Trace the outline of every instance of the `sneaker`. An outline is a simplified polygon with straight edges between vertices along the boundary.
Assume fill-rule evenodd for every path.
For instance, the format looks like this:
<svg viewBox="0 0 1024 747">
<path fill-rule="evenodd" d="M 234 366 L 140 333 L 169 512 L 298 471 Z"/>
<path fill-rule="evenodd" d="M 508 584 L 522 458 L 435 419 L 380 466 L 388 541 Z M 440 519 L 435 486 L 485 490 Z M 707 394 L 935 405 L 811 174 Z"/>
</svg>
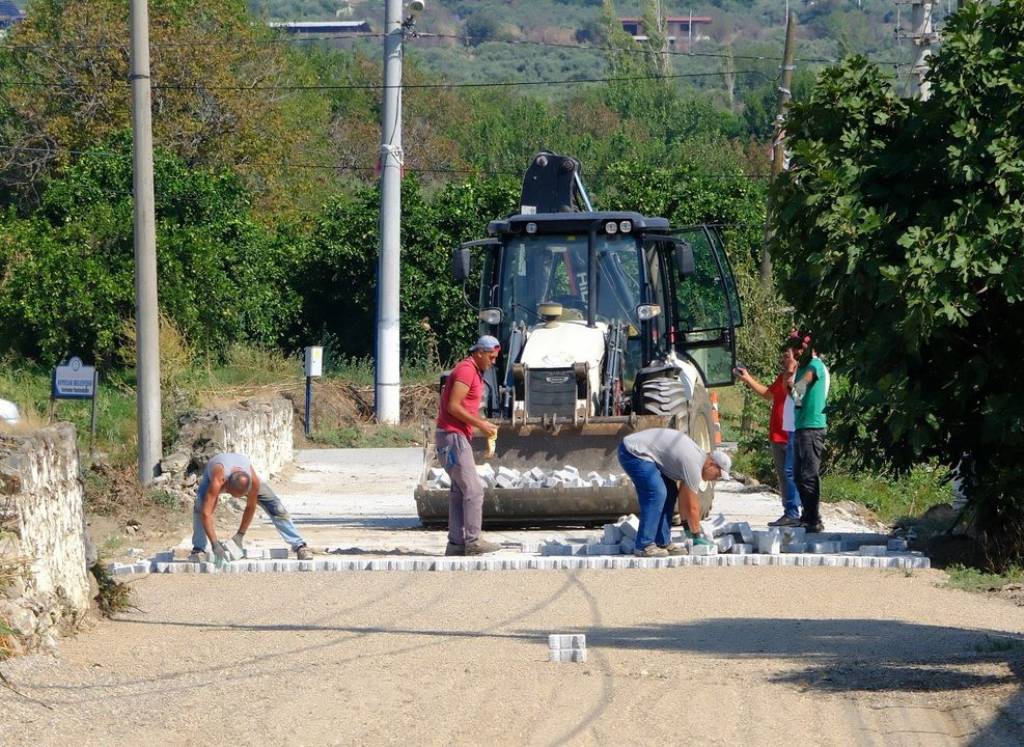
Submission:
<svg viewBox="0 0 1024 747">
<path fill-rule="evenodd" d="M 692 541 L 694 546 L 710 546 L 717 544 L 711 539 L 702 534 L 692 536 Z"/>
<path fill-rule="evenodd" d="M 468 556 L 480 555 L 495 552 L 502 549 L 501 545 L 480 538 L 471 542 L 467 542 L 465 546 L 464 554 Z"/>
<path fill-rule="evenodd" d="M 313 552 L 307 545 L 303 545 L 296 550 L 296 555 L 298 560 L 313 560 Z"/>
<path fill-rule="evenodd" d="M 634 555 L 638 557 L 644 557 L 648 558 L 655 557 L 665 557 L 669 555 L 668 551 L 664 548 L 659 547 L 653 543 L 644 548 L 634 550 Z"/>
<path fill-rule="evenodd" d="M 207 552 L 205 551 L 193 549 L 192 553 L 189 556 L 188 561 L 195 563 L 203 563 L 208 562 L 209 557 Z"/>
<path fill-rule="evenodd" d="M 666 551 L 668 555 L 672 556 L 687 555 L 689 550 L 683 545 L 678 545 L 674 543 L 670 543 L 662 548 Z"/>
<path fill-rule="evenodd" d="M 801 520 L 797 517 L 792 517 L 787 515 L 783 515 L 778 519 L 768 523 L 768 527 L 797 527 L 802 526 Z"/>
<path fill-rule="evenodd" d="M 462 556 L 466 554 L 464 544 L 459 544 L 448 542 L 446 546 L 445 556 Z"/>
<path fill-rule="evenodd" d="M 813 522 L 801 521 L 800 526 L 805 527 L 807 533 L 824 533 L 824 527 L 821 521 L 819 520 Z"/>
</svg>

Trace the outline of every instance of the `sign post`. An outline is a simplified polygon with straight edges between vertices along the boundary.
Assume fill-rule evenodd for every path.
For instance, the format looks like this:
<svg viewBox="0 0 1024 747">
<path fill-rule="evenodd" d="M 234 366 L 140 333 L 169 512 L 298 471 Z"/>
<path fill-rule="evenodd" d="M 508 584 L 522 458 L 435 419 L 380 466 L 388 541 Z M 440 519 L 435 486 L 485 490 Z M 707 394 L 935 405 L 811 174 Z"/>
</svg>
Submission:
<svg viewBox="0 0 1024 747">
<path fill-rule="evenodd" d="M 312 378 L 322 376 L 323 350 L 320 346 L 305 347 L 304 367 L 305 379 L 305 413 L 304 432 L 306 437 L 310 436 L 312 425 Z"/>
<path fill-rule="evenodd" d="M 98 389 L 98 374 L 95 367 L 84 365 L 81 359 L 75 356 L 55 367 L 53 373 L 51 391 L 51 399 L 54 403 L 61 399 L 82 400 L 86 399 L 91 400 L 90 435 L 90 458 L 94 452 L 96 428 L 96 401 Z"/>
</svg>

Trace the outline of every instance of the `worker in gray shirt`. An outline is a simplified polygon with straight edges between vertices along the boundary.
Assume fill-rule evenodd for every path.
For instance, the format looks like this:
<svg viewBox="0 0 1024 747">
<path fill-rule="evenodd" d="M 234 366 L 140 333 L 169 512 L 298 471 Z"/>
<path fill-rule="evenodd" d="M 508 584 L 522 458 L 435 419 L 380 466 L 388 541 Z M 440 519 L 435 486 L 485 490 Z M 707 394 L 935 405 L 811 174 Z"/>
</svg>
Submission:
<svg viewBox="0 0 1024 747">
<path fill-rule="evenodd" d="M 634 483 L 640 508 L 639 527 L 635 543 L 635 555 L 645 557 L 685 554 L 685 549 L 671 542 L 670 533 L 671 519 L 675 509 L 678 493 L 682 492 L 682 505 L 688 525 L 687 534 L 696 545 L 712 543 L 700 531 L 700 507 L 698 495 L 701 481 L 729 479 L 730 457 L 723 451 L 704 452 L 689 436 L 670 428 L 654 428 L 630 434 L 620 444 L 618 452 L 619 463 Z"/>
<path fill-rule="evenodd" d="M 247 456 L 236 453 L 218 453 L 208 463 L 199 484 L 193 511 L 193 549 L 190 558 L 193 562 L 205 562 L 209 557 L 206 549 L 209 538 L 214 556 L 219 561 L 238 559 L 232 556 L 230 546 L 218 539 L 213 516 L 221 493 L 227 493 L 237 498 L 246 497 L 246 503 L 238 531 L 232 539 L 239 549 L 243 548 L 244 536 L 253 518 L 257 505 L 265 511 L 282 537 L 295 552 L 299 560 L 312 560 L 312 552 L 299 533 L 282 503 L 268 483 L 260 480 Z"/>
</svg>

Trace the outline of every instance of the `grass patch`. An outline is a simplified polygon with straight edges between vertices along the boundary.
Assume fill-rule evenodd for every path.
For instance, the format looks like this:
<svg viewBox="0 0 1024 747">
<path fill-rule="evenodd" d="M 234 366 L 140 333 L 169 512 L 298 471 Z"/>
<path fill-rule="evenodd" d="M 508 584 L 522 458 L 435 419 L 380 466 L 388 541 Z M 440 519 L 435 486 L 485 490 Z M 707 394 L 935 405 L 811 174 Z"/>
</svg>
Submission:
<svg viewBox="0 0 1024 747">
<path fill-rule="evenodd" d="M 317 444 L 333 448 L 378 448 L 415 446 L 422 443 L 423 435 L 419 428 L 368 425 L 364 426 L 354 425 L 330 430 L 314 431 L 309 439 Z"/>
<path fill-rule="evenodd" d="M 950 501 L 950 486 L 946 480 L 947 470 L 933 465 L 917 465 L 908 474 L 898 477 L 865 473 L 850 474 L 846 473 L 826 474 L 822 479 L 822 500 L 828 502 L 851 501 L 865 506 L 878 515 L 881 520 L 890 523 L 902 518 L 918 516 L 933 506 Z"/>
<path fill-rule="evenodd" d="M 950 587 L 965 591 L 978 593 L 996 591 L 1011 583 L 1024 583 L 1024 568 L 1014 567 L 1003 573 L 994 573 L 983 571 L 973 567 L 958 564 L 947 567 L 948 583 Z"/>
</svg>

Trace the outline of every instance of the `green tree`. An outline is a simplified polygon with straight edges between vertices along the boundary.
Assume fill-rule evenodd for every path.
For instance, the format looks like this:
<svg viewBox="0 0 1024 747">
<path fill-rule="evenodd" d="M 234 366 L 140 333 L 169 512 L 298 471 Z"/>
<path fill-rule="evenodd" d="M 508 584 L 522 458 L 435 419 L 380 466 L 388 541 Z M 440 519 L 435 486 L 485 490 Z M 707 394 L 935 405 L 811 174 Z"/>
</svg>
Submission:
<svg viewBox="0 0 1024 747">
<path fill-rule="evenodd" d="M 10 208 L 0 216 L 0 341 L 0 350 L 52 362 L 71 351 L 104 362 L 115 362 L 122 322 L 134 315 L 134 272 L 132 168 L 128 138 L 122 137 L 88 153 L 44 186 L 41 209 L 29 218 L 18 218 Z M 181 159 L 157 151 L 155 165 L 159 299 L 162 312 L 172 319 L 197 351 L 217 358 L 236 340 L 268 345 L 277 344 L 294 320 L 298 304 L 285 271 L 294 247 L 253 219 L 251 198 L 238 177 L 228 171 L 193 168 Z"/>
<path fill-rule="evenodd" d="M 915 461 L 935 457 L 952 466 L 965 451 L 972 456 L 978 488 L 973 492 L 979 525 L 1003 561 L 1024 558 L 1024 408 L 1016 378 L 1024 332 L 1024 264 L 1019 259 L 1024 240 L 1024 110 L 1020 105 L 1020 60 L 1024 58 L 1024 0 L 1009 0 L 997 5 L 967 4 L 946 26 L 943 44 L 929 75 L 934 93 L 928 102 L 899 100 L 888 77 L 865 60 L 856 58 L 823 74 L 808 100 L 794 105 L 787 123 L 795 168 L 780 180 L 772 198 L 779 222 L 775 255 L 783 289 L 802 319 L 816 330 L 821 345 L 857 387 L 860 418 L 892 464 L 905 468 Z"/>
</svg>

